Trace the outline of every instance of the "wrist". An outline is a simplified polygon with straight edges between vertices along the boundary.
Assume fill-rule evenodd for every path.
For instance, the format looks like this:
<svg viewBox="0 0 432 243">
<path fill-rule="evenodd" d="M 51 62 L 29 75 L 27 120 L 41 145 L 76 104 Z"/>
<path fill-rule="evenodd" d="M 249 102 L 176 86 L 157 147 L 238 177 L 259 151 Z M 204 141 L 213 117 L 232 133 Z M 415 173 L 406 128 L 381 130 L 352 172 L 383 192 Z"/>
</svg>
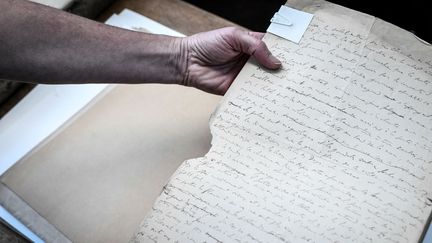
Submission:
<svg viewBox="0 0 432 243">
<path fill-rule="evenodd" d="M 178 83 L 176 84 L 187 86 L 191 86 L 189 81 L 189 56 L 189 52 L 188 37 L 184 37 L 186 38 L 178 38 L 174 39 L 175 44 L 176 48 L 174 48 L 178 50 L 178 56 L 176 62 L 177 69 L 179 72 L 179 76 Z"/>
<path fill-rule="evenodd" d="M 121 79 L 123 83 L 130 79 L 134 83 L 152 83 L 175 84 L 183 84 L 186 75 L 187 65 L 187 55 L 183 43 L 182 38 L 172 37 L 160 35 L 152 35 L 141 33 L 133 33 L 135 38 L 125 38 L 132 45 L 124 48 L 122 52 L 127 56 L 121 59 L 126 60 L 123 64 L 125 75 L 130 77 Z"/>
</svg>

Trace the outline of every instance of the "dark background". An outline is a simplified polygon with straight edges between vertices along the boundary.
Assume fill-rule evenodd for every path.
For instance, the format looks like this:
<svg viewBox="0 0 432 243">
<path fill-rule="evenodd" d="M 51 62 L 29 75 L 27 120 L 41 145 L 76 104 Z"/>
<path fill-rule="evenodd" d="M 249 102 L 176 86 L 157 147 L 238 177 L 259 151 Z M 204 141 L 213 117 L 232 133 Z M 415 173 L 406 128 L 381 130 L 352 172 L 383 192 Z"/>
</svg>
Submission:
<svg viewBox="0 0 432 243">
<path fill-rule="evenodd" d="M 412 32 L 425 41 L 432 43 L 432 7 L 426 7 L 426 0 L 398 1 L 382 1 L 362 0 L 364 1 L 354 0 L 350 1 L 346 0 L 331 0 L 329 1 L 361 12 L 363 12 L 378 17 L 386 21 L 396 25 L 404 29 Z M 252 30 L 264 32 L 267 28 L 272 15 L 278 10 L 281 5 L 285 4 L 286 0 L 184 0 L 190 3 Z M 432 4 L 430 0 L 428 5 Z"/>
</svg>

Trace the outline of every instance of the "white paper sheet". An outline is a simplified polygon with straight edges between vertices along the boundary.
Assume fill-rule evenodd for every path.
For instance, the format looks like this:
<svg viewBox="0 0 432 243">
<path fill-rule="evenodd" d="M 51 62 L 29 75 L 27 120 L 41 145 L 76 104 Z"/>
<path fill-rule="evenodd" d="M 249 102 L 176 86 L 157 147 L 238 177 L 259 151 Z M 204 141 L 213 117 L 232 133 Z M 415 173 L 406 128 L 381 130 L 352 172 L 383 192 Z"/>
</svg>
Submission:
<svg viewBox="0 0 432 243">
<path fill-rule="evenodd" d="M 288 40 L 292 41 L 296 43 L 299 43 L 311 20 L 312 20 L 313 16 L 312 14 L 301 11 L 285 6 L 281 6 L 281 7 L 278 13 L 287 18 L 288 18 L 292 25 L 286 25 L 275 23 L 271 23 L 267 30 L 268 32 L 284 38 Z"/>
</svg>

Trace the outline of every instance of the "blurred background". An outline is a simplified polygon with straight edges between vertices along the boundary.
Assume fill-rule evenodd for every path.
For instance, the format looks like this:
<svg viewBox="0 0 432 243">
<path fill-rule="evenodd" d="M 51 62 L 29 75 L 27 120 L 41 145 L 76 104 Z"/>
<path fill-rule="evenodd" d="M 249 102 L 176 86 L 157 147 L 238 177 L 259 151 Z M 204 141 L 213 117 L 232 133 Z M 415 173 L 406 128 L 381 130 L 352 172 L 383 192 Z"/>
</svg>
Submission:
<svg viewBox="0 0 432 243">
<path fill-rule="evenodd" d="M 363 0 L 359 1 L 337 0 L 329 0 L 331 2 L 378 17 L 386 21 L 394 24 L 417 35 L 420 38 L 432 44 L 432 9 L 426 0 L 402 1 L 383 1 Z M 255 31 L 259 31 L 264 32 L 267 28 L 270 20 L 274 12 L 278 10 L 281 5 L 285 4 L 286 0 L 220 0 L 216 1 L 212 0 L 184 0 L 190 3 L 201 8 Z"/>
</svg>

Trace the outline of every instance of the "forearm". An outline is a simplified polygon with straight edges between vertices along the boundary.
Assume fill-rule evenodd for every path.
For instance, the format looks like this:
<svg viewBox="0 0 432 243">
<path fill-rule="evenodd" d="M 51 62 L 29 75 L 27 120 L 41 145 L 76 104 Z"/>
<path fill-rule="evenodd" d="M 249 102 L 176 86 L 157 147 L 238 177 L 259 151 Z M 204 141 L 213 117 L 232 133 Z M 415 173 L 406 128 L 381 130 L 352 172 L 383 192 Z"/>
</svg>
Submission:
<svg viewBox="0 0 432 243">
<path fill-rule="evenodd" d="M 170 83 L 180 83 L 184 77 L 185 70 L 184 55 L 181 46 L 181 41 L 171 37 L 145 34 L 116 28 L 108 26 L 60 11 L 25 1 L 0 0 L 0 79 L 5 79 L 25 81 L 40 83 L 81 83 L 96 82 L 113 83 L 117 82 L 128 83 L 143 83 L 147 82 Z"/>
</svg>

